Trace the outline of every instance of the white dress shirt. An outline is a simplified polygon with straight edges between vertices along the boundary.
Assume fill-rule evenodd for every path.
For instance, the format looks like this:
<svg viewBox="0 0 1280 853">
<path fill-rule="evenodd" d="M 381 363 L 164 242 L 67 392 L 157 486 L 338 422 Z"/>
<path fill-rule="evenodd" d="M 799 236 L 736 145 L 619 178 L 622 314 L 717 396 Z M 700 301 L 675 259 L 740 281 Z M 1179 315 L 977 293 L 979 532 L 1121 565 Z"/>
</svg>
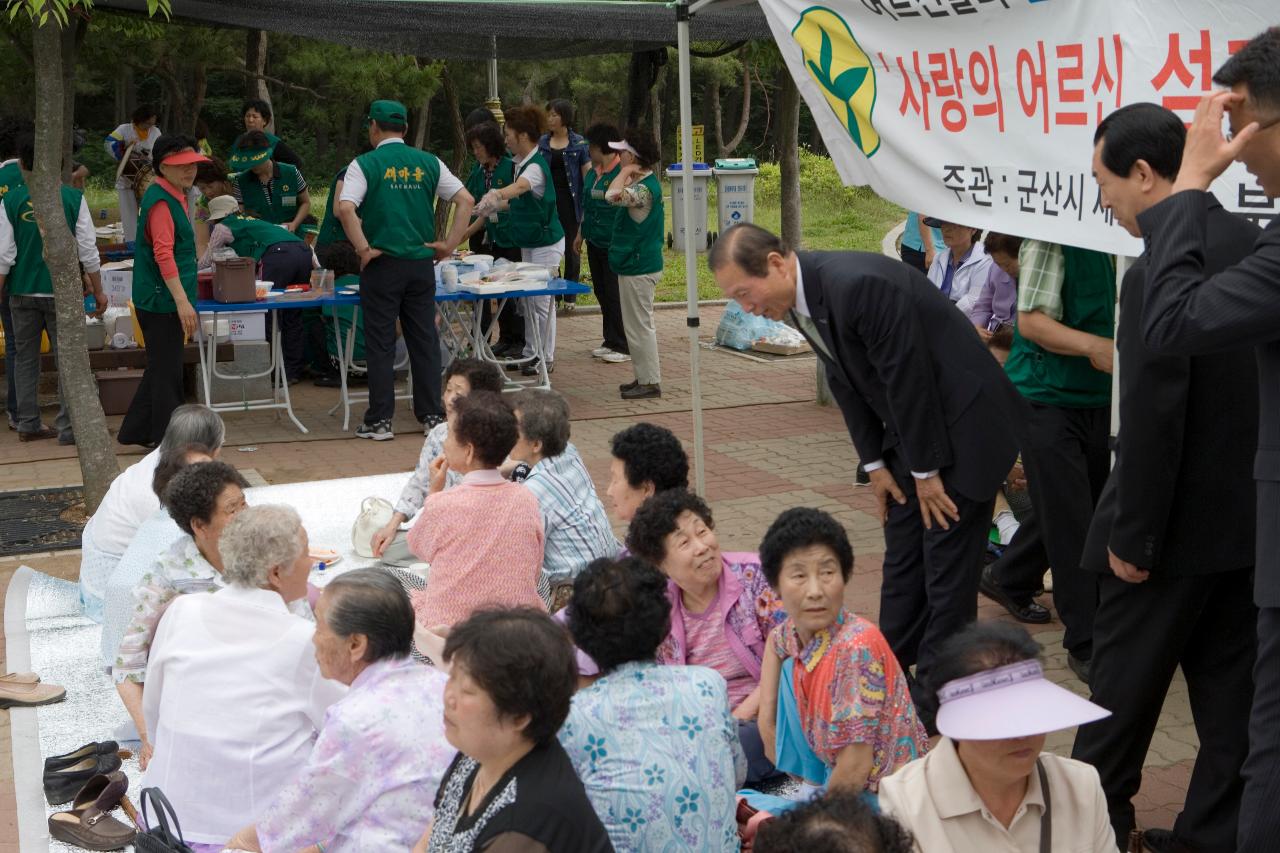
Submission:
<svg viewBox="0 0 1280 853">
<path fill-rule="evenodd" d="M 113 481 L 93 517 L 93 543 L 99 550 L 118 556 L 123 555 L 139 526 L 160 507 L 159 499 L 152 490 L 152 480 L 161 455 L 158 447 L 126 469 Z"/>
<path fill-rule="evenodd" d="M 143 702 L 144 717 L 155 751 L 142 784 L 162 788 L 179 814 L 186 840 L 208 844 L 225 843 L 236 830 L 256 820 L 279 790 L 305 765 L 328 707 L 345 695 L 347 687 L 321 677 L 312 646 L 314 625 L 290 613 L 283 599 L 275 591 L 229 586 L 211 594 L 178 596 L 168 607 L 155 634 L 147 666 Z"/>
<path fill-rule="evenodd" d="M 802 269 L 797 254 L 796 259 L 796 293 L 794 310 L 798 314 L 811 319 L 811 315 L 808 308 L 803 286 Z M 884 462 L 881 457 L 871 461 L 863 461 L 863 469 L 869 473 L 884 467 Z M 927 479 L 938 475 L 938 469 L 928 472 L 920 472 L 912 471 L 912 476 L 917 479 Z"/>
<path fill-rule="evenodd" d="M 340 201 L 350 201 L 358 207 L 363 201 L 367 192 L 367 180 L 357 160 L 353 159 L 348 165 L 344 179 Z M 446 201 L 450 201 L 458 191 L 464 189 L 464 185 L 448 168 L 443 161 L 439 161 L 440 172 L 435 192 L 436 197 Z M 390 137 L 379 142 L 378 148 L 391 144 L 405 144 L 402 137 Z"/>
<path fill-rule="evenodd" d="M 1042 816 L 1046 805 L 1038 774 L 1033 769 L 1023 799 L 1007 829 L 990 813 L 972 786 L 952 740 L 944 736 L 929 754 L 912 762 L 880 781 L 879 808 L 913 833 L 916 850 L 922 853 L 1039 853 Z M 1045 753 L 1040 756 L 1049 785 L 1053 853 L 1116 853 L 1115 835 L 1109 821 L 1105 796 L 1096 769 L 1082 762 Z"/>
<path fill-rule="evenodd" d="M 86 272 L 92 273 L 100 271 L 101 261 L 97 246 L 95 226 L 86 201 L 82 197 L 74 234 L 76 240 L 78 258 Z M 7 276 L 17 260 L 16 234 L 7 215 L 0 215 L 0 275 Z M 53 298 L 51 294 L 31 294 L 29 295 Z"/>
</svg>

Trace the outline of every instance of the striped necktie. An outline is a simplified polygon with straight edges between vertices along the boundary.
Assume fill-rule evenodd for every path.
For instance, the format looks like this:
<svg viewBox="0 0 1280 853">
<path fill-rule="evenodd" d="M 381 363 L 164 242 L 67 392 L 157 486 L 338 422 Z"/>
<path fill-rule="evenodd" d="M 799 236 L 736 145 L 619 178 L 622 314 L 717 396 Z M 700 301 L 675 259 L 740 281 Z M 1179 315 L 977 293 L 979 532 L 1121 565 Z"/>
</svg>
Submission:
<svg viewBox="0 0 1280 853">
<path fill-rule="evenodd" d="M 809 339 L 813 346 L 820 350 L 829 360 L 835 361 L 816 325 L 810 317 L 803 315 L 793 309 L 790 313 L 793 322 Z"/>
</svg>

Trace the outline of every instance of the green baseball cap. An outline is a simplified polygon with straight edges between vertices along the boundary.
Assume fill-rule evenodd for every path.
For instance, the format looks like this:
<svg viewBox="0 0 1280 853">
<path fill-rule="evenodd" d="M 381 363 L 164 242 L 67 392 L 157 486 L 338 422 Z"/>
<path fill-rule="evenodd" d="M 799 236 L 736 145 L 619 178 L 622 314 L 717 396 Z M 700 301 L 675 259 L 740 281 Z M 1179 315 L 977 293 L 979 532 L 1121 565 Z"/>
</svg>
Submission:
<svg viewBox="0 0 1280 853">
<path fill-rule="evenodd" d="M 372 103 L 369 110 L 368 119 L 377 122 L 381 125 L 394 125 L 405 126 L 409 123 L 407 119 L 408 111 L 402 103 L 391 100 L 377 100 Z"/>
<path fill-rule="evenodd" d="M 273 156 L 278 139 L 274 137 L 267 137 L 267 146 L 254 148 L 238 144 L 233 147 L 228 160 L 228 167 L 234 171 L 243 172 L 262 164 Z M 238 138 L 237 143 L 241 142 Z"/>
</svg>

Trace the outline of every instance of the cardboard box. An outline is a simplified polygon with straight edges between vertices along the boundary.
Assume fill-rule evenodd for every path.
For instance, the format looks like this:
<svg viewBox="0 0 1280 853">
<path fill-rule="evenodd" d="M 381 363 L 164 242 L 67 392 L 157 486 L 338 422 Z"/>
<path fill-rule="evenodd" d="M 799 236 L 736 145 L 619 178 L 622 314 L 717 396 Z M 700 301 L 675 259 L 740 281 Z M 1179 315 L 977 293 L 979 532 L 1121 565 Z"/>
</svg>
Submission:
<svg viewBox="0 0 1280 853">
<path fill-rule="evenodd" d="M 755 351 L 771 354 L 780 355 L 793 355 L 807 353 L 812 351 L 808 343 L 804 342 L 793 346 L 779 345 L 766 342 L 762 340 L 754 342 L 751 348 Z"/>
</svg>

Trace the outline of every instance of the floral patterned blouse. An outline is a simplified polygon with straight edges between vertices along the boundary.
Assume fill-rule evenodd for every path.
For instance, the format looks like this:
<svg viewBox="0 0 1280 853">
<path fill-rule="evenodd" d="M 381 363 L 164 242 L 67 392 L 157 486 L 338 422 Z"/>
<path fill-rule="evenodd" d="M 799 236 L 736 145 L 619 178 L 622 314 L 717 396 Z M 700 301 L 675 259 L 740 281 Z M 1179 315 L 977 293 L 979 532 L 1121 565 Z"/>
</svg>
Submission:
<svg viewBox="0 0 1280 853">
<path fill-rule="evenodd" d="M 904 673 L 880 630 L 872 623 L 843 609 L 834 625 L 814 636 L 803 649 L 791 617 L 773 631 L 769 639 L 780 658 L 796 658 L 793 672 L 796 705 L 810 749 L 829 767 L 833 767 L 840 752 L 852 744 L 870 744 L 873 748 L 873 763 L 868 778 L 868 791 L 877 792 L 880 779 L 926 752 L 928 738 L 918 717 Z"/>
<path fill-rule="evenodd" d="M 644 661 L 621 665 L 575 695 L 569 715 L 558 735 L 617 851 L 662 851 L 667 850 L 738 851 L 735 792 L 745 777 L 746 766 L 737 735 L 737 724 L 729 712 L 725 680 L 713 670 L 696 666 L 664 666 Z"/>
</svg>

